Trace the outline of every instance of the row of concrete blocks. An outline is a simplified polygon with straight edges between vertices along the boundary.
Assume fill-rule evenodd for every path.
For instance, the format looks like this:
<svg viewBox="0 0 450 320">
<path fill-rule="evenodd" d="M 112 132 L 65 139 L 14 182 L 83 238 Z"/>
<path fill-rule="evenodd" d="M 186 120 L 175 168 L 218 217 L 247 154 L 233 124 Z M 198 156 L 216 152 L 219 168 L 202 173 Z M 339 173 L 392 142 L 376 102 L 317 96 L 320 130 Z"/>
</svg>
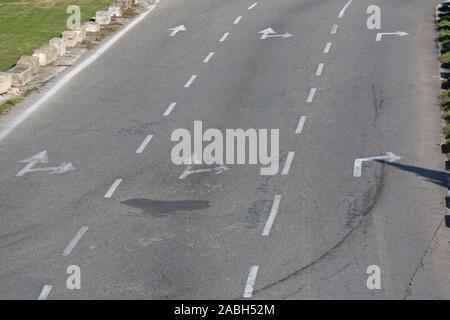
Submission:
<svg viewBox="0 0 450 320">
<path fill-rule="evenodd" d="M 108 10 L 96 12 L 95 21 L 88 21 L 79 29 L 63 31 L 61 38 L 52 38 L 49 43 L 34 51 L 33 56 L 22 56 L 14 67 L 7 72 L 0 72 L 0 94 L 7 92 L 12 87 L 20 87 L 25 85 L 32 80 L 32 76 L 38 72 L 41 66 L 47 65 L 66 53 L 66 48 L 74 47 L 86 38 L 86 32 L 98 32 L 101 25 L 107 25 L 111 23 L 111 17 L 115 16 L 119 17 L 123 15 L 123 12 L 130 8 L 138 0 L 116 0 L 115 3 L 109 6 Z"/>
</svg>

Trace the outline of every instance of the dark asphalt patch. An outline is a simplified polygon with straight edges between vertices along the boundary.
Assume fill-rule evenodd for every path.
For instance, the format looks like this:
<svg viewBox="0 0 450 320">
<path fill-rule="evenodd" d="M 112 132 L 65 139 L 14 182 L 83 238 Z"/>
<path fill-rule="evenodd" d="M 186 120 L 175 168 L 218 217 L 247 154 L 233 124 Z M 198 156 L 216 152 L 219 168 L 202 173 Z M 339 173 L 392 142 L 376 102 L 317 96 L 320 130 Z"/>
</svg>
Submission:
<svg viewBox="0 0 450 320">
<path fill-rule="evenodd" d="M 121 203 L 132 207 L 141 209 L 143 213 L 154 214 L 164 214 L 177 212 L 182 211 L 187 211 L 200 210 L 209 208 L 209 201 L 197 200 L 191 200 L 169 201 L 164 201 L 154 200 L 142 198 L 137 198 L 135 199 L 131 199 L 121 202 Z"/>
</svg>

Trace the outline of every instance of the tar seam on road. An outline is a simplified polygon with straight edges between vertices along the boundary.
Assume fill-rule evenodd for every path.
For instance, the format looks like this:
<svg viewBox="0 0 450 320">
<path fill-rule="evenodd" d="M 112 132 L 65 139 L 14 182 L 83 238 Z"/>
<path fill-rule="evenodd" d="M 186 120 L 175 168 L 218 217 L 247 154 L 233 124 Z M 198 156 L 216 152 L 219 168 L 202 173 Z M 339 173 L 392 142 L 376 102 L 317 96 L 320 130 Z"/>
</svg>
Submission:
<svg viewBox="0 0 450 320">
<path fill-rule="evenodd" d="M 315 96 L 317 89 L 318 88 L 312 88 L 310 91 L 309 96 L 308 94 L 307 102 L 310 103 L 312 102 Z"/>
<path fill-rule="evenodd" d="M 35 103 L 27 109 L 11 122 L 13 123 L 0 132 L 0 142 L 4 139 L 17 127 L 37 110 L 50 98 L 75 76 L 100 57 L 127 32 L 141 21 L 157 7 L 155 5 L 151 5 L 147 11 L 143 13 L 103 45 L 99 49 L 83 62 L 68 73 Z"/>
<path fill-rule="evenodd" d="M 301 134 L 302 131 L 307 118 L 306 116 L 301 116 L 298 123 L 296 130 L 295 129 L 295 134 Z"/>
<path fill-rule="evenodd" d="M 327 53 L 325 54 L 329 53 L 330 49 L 331 49 L 331 45 L 332 45 L 329 41 L 326 45 L 325 50 L 324 48 L 324 53 Z"/>
<path fill-rule="evenodd" d="M 148 135 L 144 140 L 138 149 L 136 150 L 136 154 L 141 154 L 144 150 L 150 141 L 152 140 L 153 136 L 154 135 Z"/>
<path fill-rule="evenodd" d="M 289 152 L 287 157 L 281 174 L 283 175 L 287 175 L 289 172 L 292 162 L 294 158 L 295 152 L 291 151 L 292 152 Z"/>
<path fill-rule="evenodd" d="M 107 192 L 104 197 L 105 198 L 111 198 L 111 197 L 114 193 L 117 188 L 122 181 L 122 179 L 116 179 Z"/>
<path fill-rule="evenodd" d="M 269 235 L 274 222 L 278 211 L 281 200 L 282 195 L 276 195 L 274 198 L 274 200 L 272 206 L 271 211 L 265 225 L 264 229 L 262 233 L 262 236 L 267 236 Z"/>
<path fill-rule="evenodd" d="M 243 297 L 246 298 L 251 298 L 253 294 L 254 286 L 256 278 L 258 272 L 259 266 L 252 266 L 250 269 L 246 284 Z"/>
<path fill-rule="evenodd" d="M 184 86 L 184 88 L 189 88 L 197 77 L 197 75 L 192 75 L 189 80 L 188 80 Z"/>
<path fill-rule="evenodd" d="M 77 233 L 76 235 L 71 241 L 65 249 L 63 253 L 63 256 L 68 256 L 72 251 L 75 247 L 79 241 L 87 231 L 89 229 L 87 226 L 83 226 Z"/>
<path fill-rule="evenodd" d="M 167 108 L 163 114 L 163 116 L 168 116 L 172 111 L 177 104 L 176 102 L 172 102 Z"/>
<path fill-rule="evenodd" d="M 52 289 L 52 286 L 50 285 L 45 285 L 42 290 L 37 300 L 46 300 L 49 294 Z"/>
<path fill-rule="evenodd" d="M 228 36 L 229 34 L 229 32 L 228 32 L 224 33 L 224 35 L 220 38 L 219 42 L 224 42 Z"/>
<path fill-rule="evenodd" d="M 216 52 L 210 52 L 205 58 L 203 61 L 204 63 L 208 63 L 211 59 L 215 53 Z"/>
</svg>

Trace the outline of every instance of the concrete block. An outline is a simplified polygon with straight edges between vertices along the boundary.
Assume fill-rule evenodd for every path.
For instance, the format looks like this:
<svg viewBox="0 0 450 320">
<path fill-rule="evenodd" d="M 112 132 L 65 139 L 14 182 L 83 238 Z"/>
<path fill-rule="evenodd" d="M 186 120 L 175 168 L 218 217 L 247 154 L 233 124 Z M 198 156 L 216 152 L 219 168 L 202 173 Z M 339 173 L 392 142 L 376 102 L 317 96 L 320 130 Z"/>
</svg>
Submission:
<svg viewBox="0 0 450 320">
<path fill-rule="evenodd" d="M 7 72 L 10 73 L 12 77 L 12 86 L 15 87 L 20 87 L 28 83 L 32 80 L 32 76 L 33 74 L 32 70 L 29 66 L 16 64 L 17 65 L 12 68 Z"/>
<path fill-rule="evenodd" d="M 58 50 L 57 51 L 58 56 L 63 56 L 66 52 L 66 46 L 65 42 L 63 38 L 53 38 L 49 41 L 49 45 L 54 47 Z"/>
<path fill-rule="evenodd" d="M 77 29 L 75 30 L 69 30 L 62 32 L 62 39 L 64 39 L 65 45 L 67 47 L 73 47 L 82 42 L 85 38 L 85 31 L 84 34 L 84 38 L 83 35 L 83 29 Z"/>
<path fill-rule="evenodd" d="M 110 16 L 112 16 L 121 17 L 123 14 L 122 7 L 119 5 L 112 5 L 108 7 L 108 12 Z"/>
<path fill-rule="evenodd" d="M 96 32 L 100 31 L 100 26 L 97 22 L 91 21 L 89 21 L 84 24 L 84 26 L 86 31 L 89 32 Z"/>
<path fill-rule="evenodd" d="M 6 92 L 11 88 L 12 84 L 12 75 L 9 73 L 4 72 L 0 72 L 0 94 L 2 94 Z"/>
<path fill-rule="evenodd" d="M 110 24 L 111 20 L 111 17 L 108 11 L 97 11 L 96 13 L 95 20 L 98 24 L 102 25 L 106 25 Z"/>
<path fill-rule="evenodd" d="M 31 68 L 33 74 L 35 74 L 40 70 L 40 66 L 38 57 L 32 56 L 22 56 L 17 63 L 17 65 L 24 65 L 29 67 L 30 68 Z"/>
<path fill-rule="evenodd" d="M 132 7 L 132 1 L 130 0 L 117 0 L 116 3 L 116 4 L 121 6 L 123 12 Z"/>
<path fill-rule="evenodd" d="M 43 66 L 48 64 L 56 60 L 58 56 L 57 50 L 55 47 L 48 45 L 44 45 L 44 46 L 34 51 L 33 56 L 38 57 L 40 66 Z"/>
</svg>

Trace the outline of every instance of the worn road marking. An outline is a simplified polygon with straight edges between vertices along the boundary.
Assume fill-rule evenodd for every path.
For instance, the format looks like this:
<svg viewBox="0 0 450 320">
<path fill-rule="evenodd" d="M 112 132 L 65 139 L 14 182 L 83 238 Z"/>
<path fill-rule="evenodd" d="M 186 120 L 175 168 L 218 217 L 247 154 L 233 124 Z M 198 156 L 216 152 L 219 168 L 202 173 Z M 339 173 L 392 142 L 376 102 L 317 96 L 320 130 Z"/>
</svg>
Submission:
<svg viewBox="0 0 450 320">
<path fill-rule="evenodd" d="M 117 188 L 122 181 L 122 179 L 116 179 L 107 192 L 104 197 L 105 198 L 111 198 L 111 197 L 114 193 Z"/>
<path fill-rule="evenodd" d="M 248 6 L 248 10 L 251 10 L 258 5 L 258 2 L 256 2 L 249 7 Z"/>
<path fill-rule="evenodd" d="M 234 25 L 235 23 L 235 25 L 239 23 L 242 18 L 242 16 L 238 16 L 240 17 L 237 17 L 233 23 Z"/>
<path fill-rule="evenodd" d="M 295 134 L 301 134 L 302 131 L 307 118 L 306 116 L 301 116 L 298 123 L 296 130 L 295 129 Z"/>
<path fill-rule="evenodd" d="M 307 102 L 310 103 L 312 102 L 315 96 L 317 89 L 318 88 L 312 88 L 310 91 L 309 96 L 308 94 Z"/>
<path fill-rule="evenodd" d="M 335 25 L 332 27 L 331 34 L 336 34 L 338 27 L 338 25 Z"/>
<path fill-rule="evenodd" d="M 197 77 L 197 75 L 192 75 L 189 80 L 188 80 L 184 86 L 185 88 L 189 88 Z"/>
<path fill-rule="evenodd" d="M 325 53 L 329 53 L 329 52 L 331 48 L 332 43 L 328 42 L 325 47 L 324 52 Z"/>
<path fill-rule="evenodd" d="M 172 102 L 167 108 L 163 114 L 163 116 L 168 116 L 172 111 L 177 104 L 176 102 Z"/>
<path fill-rule="evenodd" d="M 68 256 L 72 251 L 75 247 L 84 234 L 86 233 L 89 228 L 87 226 L 83 226 L 78 232 L 65 249 L 63 253 L 63 256 Z"/>
<path fill-rule="evenodd" d="M 323 72 L 324 64 L 325 63 L 320 63 L 318 66 L 316 73 L 316 76 L 321 76 L 322 72 Z"/>
<path fill-rule="evenodd" d="M 282 195 L 276 195 L 273 202 L 270 214 L 269 215 L 268 219 L 266 222 L 264 229 L 262 233 L 262 236 L 267 236 L 269 235 L 274 222 L 278 211 Z"/>
<path fill-rule="evenodd" d="M 49 294 L 52 289 L 52 286 L 50 285 L 45 285 L 42 290 L 37 300 L 46 300 Z"/>
<path fill-rule="evenodd" d="M 347 9 L 351 4 L 353 0 L 349 0 L 351 1 L 348 1 L 346 5 L 343 7 L 338 16 L 338 18 L 342 19 Z"/>
<path fill-rule="evenodd" d="M 287 175 L 288 174 L 295 154 L 295 152 L 289 152 L 286 160 L 281 174 L 283 175 Z"/>
<path fill-rule="evenodd" d="M 150 141 L 152 140 L 153 136 L 154 135 L 148 135 L 144 140 L 140 146 L 136 151 L 137 154 L 141 154 L 144 150 Z"/>
<path fill-rule="evenodd" d="M 253 294 L 254 286 L 258 271 L 259 267 L 260 266 L 252 266 L 250 269 L 246 284 L 244 293 L 243 297 L 246 298 L 251 298 Z"/>
<path fill-rule="evenodd" d="M 0 131 L 0 142 L 4 139 L 17 127 L 37 110 L 44 105 L 45 102 L 49 99 L 70 81 L 74 77 L 92 63 L 100 57 L 113 45 L 131 29 L 139 23 L 157 7 L 155 5 L 151 5 L 148 10 L 144 12 L 129 24 L 122 30 L 121 30 L 89 57 L 68 73 L 48 91 L 39 100 L 16 117 L 12 121 L 4 130 Z"/>
<path fill-rule="evenodd" d="M 204 63 L 208 63 L 211 59 L 215 53 L 216 52 L 210 52 L 205 58 L 203 61 Z"/>
<path fill-rule="evenodd" d="M 229 34 L 229 32 L 228 32 L 224 33 L 224 35 L 220 38 L 219 42 L 224 42 L 228 36 Z"/>
</svg>

